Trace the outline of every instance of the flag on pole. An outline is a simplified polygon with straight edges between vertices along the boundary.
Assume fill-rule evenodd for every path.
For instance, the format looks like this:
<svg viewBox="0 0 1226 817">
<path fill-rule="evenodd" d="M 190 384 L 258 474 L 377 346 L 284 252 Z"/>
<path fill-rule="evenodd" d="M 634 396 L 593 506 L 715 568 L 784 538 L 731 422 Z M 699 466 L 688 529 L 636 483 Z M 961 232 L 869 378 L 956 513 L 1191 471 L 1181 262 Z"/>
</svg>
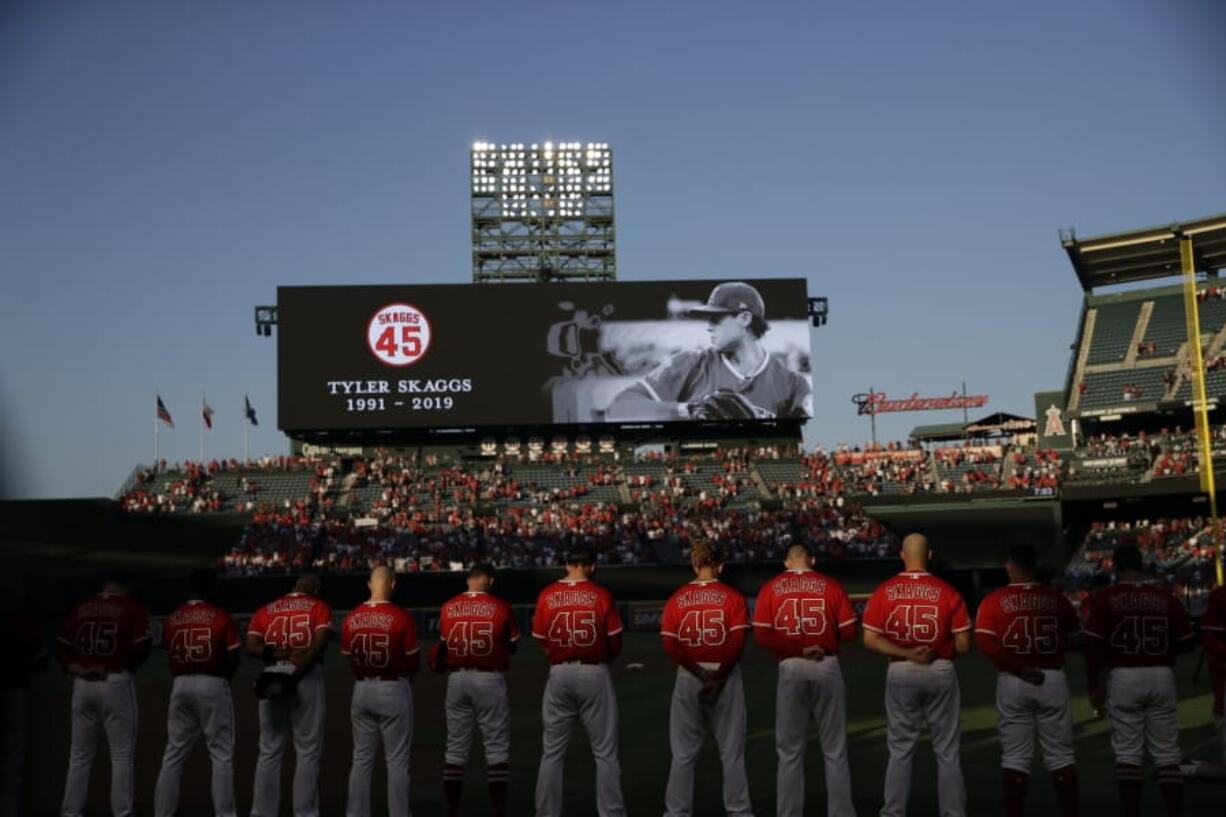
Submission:
<svg viewBox="0 0 1226 817">
<path fill-rule="evenodd" d="M 244 395 L 244 412 L 247 419 L 252 426 L 258 426 L 255 409 L 250 403 L 247 395 Z"/>
<path fill-rule="evenodd" d="M 174 429 L 174 423 L 171 415 L 165 406 L 159 395 L 156 400 L 156 418 L 171 428 Z"/>
<path fill-rule="evenodd" d="M 212 418 L 214 414 L 214 410 L 208 405 L 207 400 L 202 396 L 202 416 L 204 424 L 208 429 L 212 429 L 213 425 Z"/>
</svg>

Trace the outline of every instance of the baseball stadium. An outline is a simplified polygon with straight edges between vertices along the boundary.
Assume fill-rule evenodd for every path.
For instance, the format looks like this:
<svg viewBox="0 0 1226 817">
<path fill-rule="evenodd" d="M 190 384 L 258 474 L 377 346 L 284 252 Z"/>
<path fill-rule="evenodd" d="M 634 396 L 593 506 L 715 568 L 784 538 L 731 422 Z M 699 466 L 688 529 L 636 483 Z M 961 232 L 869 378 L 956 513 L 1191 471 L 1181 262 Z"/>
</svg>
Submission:
<svg viewBox="0 0 1226 817">
<path fill-rule="evenodd" d="M 651 169 L 628 170 L 615 138 L 569 141 L 505 127 L 511 141 L 455 144 L 446 174 L 465 188 L 470 256 L 452 258 L 450 270 L 369 284 L 351 272 L 279 280 L 274 302 L 243 304 L 251 355 L 274 350 L 275 411 L 242 394 L 243 455 L 205 456 L 216 413 L 202 394 L 198 411 L 146 382 L 153 457 L 133 456 L 109 497 L 3 500 L 5 633 L 14 650 L 4 686 L 3 810 L 7 815 L 343 815 L 829 815 L 1226 814 L 1226 597 L 1218 483 L 1226 475 L 1226 214 L 1170 212 L 1091 236 L 1047 224 L 1075 299 L 1062 299 L 1069 352 L 1039 382 L 1025 383 L 1026 411 L 1000 411 L 969 390 L 904 394 L 879 383 L 850 398 L 866 433 L 857 443 L 820 442 L 825 371 L 841 364 L 824 338 L 839 321 L 859 320 L 808 274 L 691 277 L 628 266 L 618 247 L 635 240 L 620 184 Z M 199 438 L 199 457 L 163 456 L 176 423 Z M 247 437 L 274 421 L 281 447 L 252 451 Z M 878 438 L 879 424 L 916 421 L 899 439 Z"/>
</svg>

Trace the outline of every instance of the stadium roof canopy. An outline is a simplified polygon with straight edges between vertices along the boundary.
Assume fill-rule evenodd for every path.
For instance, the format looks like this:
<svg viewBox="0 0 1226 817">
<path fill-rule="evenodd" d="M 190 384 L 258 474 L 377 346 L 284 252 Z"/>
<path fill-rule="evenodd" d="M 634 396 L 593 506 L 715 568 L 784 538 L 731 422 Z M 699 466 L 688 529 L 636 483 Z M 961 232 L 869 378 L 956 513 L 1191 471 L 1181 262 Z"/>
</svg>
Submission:
<svg viewBox="0 0 1226 817">
<path fill-rule="evenodd" d="M 1072 230 L 1061 231 L 1061 241 L 1084 290 L 1088 292 L 1095 288 L 1168 277 L 1181 274 L 1179 237 L 1187 236 L 1192 239 L 1196 270 L 1200 272 L 1213 272 L 1226 267 L 1226 213 L 1197 220 L 1087 238 L 1078 238 Z"/>
<path fill-rule="evenodd" d="M 917 426 L 911 431 L 910 438 L 922 442 L 936 442 L 966 439 L 1008 436 L 1019 433 L 1034 433 L 1037 428 L 1035 420 L 1005 412 L 997 412 L 977 420 L 965 423 L 959 422 Z"/>
</svg>

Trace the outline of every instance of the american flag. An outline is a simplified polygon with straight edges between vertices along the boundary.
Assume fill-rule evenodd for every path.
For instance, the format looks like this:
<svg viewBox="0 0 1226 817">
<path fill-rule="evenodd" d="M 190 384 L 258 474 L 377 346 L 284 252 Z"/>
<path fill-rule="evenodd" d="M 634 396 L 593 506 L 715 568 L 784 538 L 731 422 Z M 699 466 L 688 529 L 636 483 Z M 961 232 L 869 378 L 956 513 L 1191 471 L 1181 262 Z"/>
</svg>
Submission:
<svg viewBox="0 0 1226 817">
<path fill-rule="evenodd" d="M 246 417 L 252 426 L 258 426 L 255 409 L 250 403 L 248 397 L 244 394 L 244 412 Z"/>
<path fill-rule="evenodd" d="M 174 428 L 174 423 L 170 413 L 159 396 L 157 396 L 156 403 L 156 418 L 164 423 L 170 428 Z"/>
<path fill-rule="evenodd" d="M 202 415 L 203 421 L 208 429 L 212 429 L 213 425 L 212 418 L 214 414 L 214 410 L 208 404 L 206 399 L 202 395 Z"/>
</svg>

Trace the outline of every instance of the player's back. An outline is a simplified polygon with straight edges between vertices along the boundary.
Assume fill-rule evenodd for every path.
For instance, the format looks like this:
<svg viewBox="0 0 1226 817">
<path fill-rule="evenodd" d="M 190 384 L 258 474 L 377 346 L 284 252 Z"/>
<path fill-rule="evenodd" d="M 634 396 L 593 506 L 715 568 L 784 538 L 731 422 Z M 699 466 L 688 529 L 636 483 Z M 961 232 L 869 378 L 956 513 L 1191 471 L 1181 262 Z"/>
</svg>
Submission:
<svg viewBox="0 0 1226 817">
<path fill-rule="evenodd" d="M 389 601 L 368 601 L 349 612 L 342 625 L 341 640 L 341 652 L 348 660 L 356 678 L 399 678 L 408 671 L 408 658 L 418 652 L 417 628 L 412 616 L 404 609 Z"/>
<path fill-rule="evenodd" d="M 439 623 L 440 634 L 447 648 L 446 666 L 453 669 L 505 670 L 509 664 L 510 645 L 518 639 L 519 633 L 511 608 L 504 600 L 485 592 L 467 591 L 451 598 L 441 607 Z"/>
<path fill-rule="evenodd" d="M 845 592 L 837 580 L 813 570 L 787 570 L 770 580 L 759 593 L 754 613 L 754 627 L 770 628 L 794 640 L 799 648 L 818 646 L 827 654 L 837 654 L 840 640 L 846 640 L 854 635 L 855 613 Z"/>
<path fill-rule="evenodd" d="M 1058 669 L 1064 665 L 1064 653 L 1072 637 L 1080 631 L 1080 622 L 1076 612 L 1064 594 L 1037 582 L 1017 582 L 993 591 L 980 603 L 975 626 L 976 633 L 994 638 L 1005 657 L 1044 669 Z"/>
<path fill-rule="evenodd" d="M 534 614 L 532 636 L 544 642 L 551 664 L 577 662 L 594 664 L 609 662 L 613 657 L 608 637 L 621 634 L 622 625 L 611 594 L 607 589 L 589 580 L 562 579 L 551 584 L 540 592 Z"/>
<path fill-rule="evenodd" d="M 172 676 L 187 674 L 203 674 L 225 677 L 229 675 L 227 653 L 238 648 L 239 642 L 233 618 L 223 609 L 204 600 L 189 600 L 169 614 L 163 622 L 162 645 L 166 651 Z"/>
<path fill-rule="evenodd" d="M 1167 589 L 1151 582 L 1122 582 L 1096 592 L 1087 599 L 1088 608 L 1083 629 L 1086 636 L 1095 640 L 1107 653 L 1107 666 L 1112 668 L 1131 667 L 1174 666 L 1179 647 L 1193 637 L 1188 611 Z"/>
<path fill-rule="evenodd" d="M 701 581 L 695 580 L 679 588 L 666 603 L 661 625 L 661 636 L 675 639 L 690 659 L 700 664 L 722 665 L 737 661 L 741 648 L 731 643 L 730 633 L 751 628 L 747 605 L 742 594 L 730 586 L 718 580 Z"/>
<path fill-rule="evenodd" d="M 924 646 L 931 648 L 938 658 L 951 659 L 955 654 L 954 634 L 969 631 L 971 627 L 964 600 L 959 592 L 945 581 L 926 571 L 912 571 L 898 574 L 877 587 L 866 606 L 863 623 L 865 629 L 885 634 L 893 643 L 905 648 Z"/>
<path fill-rule="evenodd" d="M 301 649 L 309 646 L 316 630 L 330 628 L 332 615 L 330 606 L 319 597 L 299 592 L 291 592 L 260 608 L 251 619 L 249 633 L 259 635 L 267 645 L 283 650 Z"/>
<path fill-rule="evenodd" d="M 87 669 L 109 672 L 120 672 L 132 669 L 147 653 L 150 637 L 146 610 L 138 601 L 127 595 L 101 593 L 77 604 L 62 627 L 56 644 L 59 650 Z"/>
</svg>

